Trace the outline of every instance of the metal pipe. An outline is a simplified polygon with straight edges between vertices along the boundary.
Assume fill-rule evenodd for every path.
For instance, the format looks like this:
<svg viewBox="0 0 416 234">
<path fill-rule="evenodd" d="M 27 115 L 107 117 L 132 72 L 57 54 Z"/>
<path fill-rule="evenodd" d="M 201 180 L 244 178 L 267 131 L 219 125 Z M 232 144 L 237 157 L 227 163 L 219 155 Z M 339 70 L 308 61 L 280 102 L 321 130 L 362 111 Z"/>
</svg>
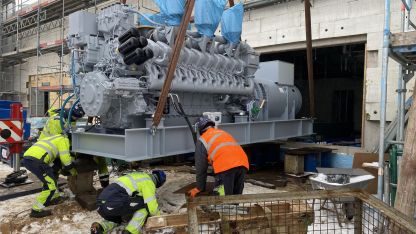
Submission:
<svg viewBox="0 0 416 234">
<path fill-rule="evenodd" d="M 59 84 L 60 88 L 59 97 L 59 106 L 63 105 L 62 104 L 63 92 L 63 66 L 64 40 L 65 36 L 64 33 L 64 29 L 65 11 L 65 0 L 62 0 L 62 10 L 61 29 L 61 47 L 60 60 L 60 64 L 59 71 L 60 69 Z"/>
<path fill-rule="evenodd" d="M 403 142 L 404 140 L 404 136 L 405 114 L 405 101 L 406 83 L 403 79 L 403 67 L 400 63 L 399 66 L 399 71 L 397 95 L 397 126 L 396 141 Z M 405 8 L 404 4 L 402 4 L 401 9 L 401 19 L 400 28 L 401 32 L 404 32 L 405 26 Z M 403 144 L 399 144 L 398 147 L 402 149 L 403 148 Z"/>
<path fill-rule="evenodd" d="M 396 145 L 393 145 L 392 149 L 390 151 L 390 173 L 391 195 L 391 205 L 394 206 L 395 199 L 396 195 L 397 187 L 397 165 L 398 167 L 397 158 L 397 149 Z"/>
<path fill-rule="evenodd" d="M 381 200 L 383 196 L 383 168 L 385 145 L 385 134 L 386 114 L 387 92 L 387 83 L 389 51 L 389 46 L 390 24 L 390 0 L 385 0 L 385 15 L 384 30 L 383 43 L 382 66 L 382 73 L 380 85 L 381 89 L 380 112 L 380 120 L 379 143 L 379 154 L 378 167 L 379 165 L 378 174 L 378 184 L 377 197 Z"/>
<path fill-rule="evenodd" d="M 252 0 L 254 1 L 249 1 L 246 3 L 244 3 L 244 9 L 252 10 L 255 9 L 270 6 L 268 5 L 273 5 L 282 3 L 284 1 L 278 0 Z"/>
<path fill-rule="evenodd" d="M 406 0 L 401 0 L 402 2 L 402 3 L 408 12 L 409 10 L 410 12 L 411 8 L 408 4 L 408 1 Z"/>
<path fill-rule="evenodd" d="M 37 19 L 37 58 L 37 66 L 39 65 L 40 55 L 40 0 L 38 0 L 38 4 Z M 36 81 L 35 100 L 35 116 L 39 115 L 38 114 L 38 97 L 39 93 L 38 89 L 39 75 L 39 67 L 37 67 L 36 72 Z"/>
<path fill-rule="evenodd" d="M 20 47 L 19 42 L 19 28 L 20 24 L 19 20 L 20 18 L 19 14 L 17 14 L 16 19 L 16 53 L 19 53 L 20 48 L 18 47 Z"/>
<path fill-rule="evenodd" d="M 305 24 L 306 34 L 307 56 L 308 77 L 309 85 L 309 105 L 310 117 L 314 117 L 315 115 L 315 110 L 314 89 L 313 68 L 312 48 L 312 44 L 311 25 L 311 16 L 310 9 L 311 5 L 309 0 L 305 0 L 304 2 L 305 14 Z"/>
<path fill-rule="evenodd" d="M 20 165 L 21 167 L 20 160 L 20 154 L 18 153 L 14 153 L 13 156 L 13 168 L 14 172 L 16 172 L 20 170 Z"/>
<path fill-rule="evenodd" d="M 390 170 L 388 161 L 386 161 L 384 165 L 384 193 L 383 200 L 386 204 L 390 205 Z"/>
</svg>

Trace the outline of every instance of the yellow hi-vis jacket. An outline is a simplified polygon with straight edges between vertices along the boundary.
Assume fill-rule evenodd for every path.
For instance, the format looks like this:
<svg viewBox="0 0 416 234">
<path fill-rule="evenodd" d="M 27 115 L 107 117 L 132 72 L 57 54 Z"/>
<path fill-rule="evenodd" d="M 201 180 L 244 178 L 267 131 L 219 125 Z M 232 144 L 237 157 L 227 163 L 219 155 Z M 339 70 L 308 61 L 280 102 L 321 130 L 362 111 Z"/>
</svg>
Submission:
<svg viewBox="0 0 416 234">
<path fill-rule="evenodd" d="M 24 153 L 24 157 L 32 157 L 40 160 L 49 165 L 52 165 L 56 158 L 59 157 L 62 164 L 64 168 L 71 169 L 73 165 L 73 159 L 70 154 L 70 144 L 69 140 L 66 136 L 62 135 L 55 135 L 57 136 L 48 137 L 42 140 L 40 140 L 32 146 Z M 71 170 L 71 174 L 77 173 L 73 170 Z"/>
<path fill-rule="evenodd" d="M 115 184 L 116 183 L 125 189 L 129 196 L 133 196 L 134 193 L 137 192 L 137 195 L 143 198 L 144 202 L 147 206 L 147 209 L 151 216 L 159 215 L 160 213 L 158 203 L 156 197 L 156 187 L 150 175 L 144 173 L 138 172 L 134 172 L 120 177 L 116 180 Z"/>
<path fill-rule="evenodd" d="M 42 140 L 48 137 L 54 136 L 57 135 L 62 134 L 63 131 L 61 127 L 60 121 L 60 117 L 57 113 L 56 115 L 49 117 L 39 137 L 39 140 Z M 72 121 L 71 126 L 74 127 L 75 127 L 76 123 Z M 64 120 L 64 124 L 66 128 L 67 125 L 66 120 Z"/>
<path fill-rule="evenodd" d="M 39 137 L 39 140 L 42 140 L 48 137 L 49 137 L 61 134 L 63 130 L 62 129 L 60 123 L 60 116 L 56 114 L 56 115 L 49 117 Z"/>
</svg>

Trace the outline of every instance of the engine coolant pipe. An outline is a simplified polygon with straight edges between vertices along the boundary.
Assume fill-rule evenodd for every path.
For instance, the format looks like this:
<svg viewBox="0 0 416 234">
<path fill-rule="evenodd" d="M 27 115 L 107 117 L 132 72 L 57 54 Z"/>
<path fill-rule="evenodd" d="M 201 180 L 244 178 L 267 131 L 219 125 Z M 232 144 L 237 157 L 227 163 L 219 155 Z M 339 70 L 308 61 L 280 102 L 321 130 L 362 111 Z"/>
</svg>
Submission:
<svg viewBox="0 0 416 234">
<path fill-rule="evenodd" d="M 65 129 L 64 122 L 63 118 L 65 110 L 65 107 L 68 102 L 75 94 L 74 92 L 73 94 L 72 94 L 66 98 L 61 108 L 60 113 L 60 123 L 61 129 Z"/>
<path fill-rule="evenodd" d="M 71 128 L 71 124 L 72 118 L 71 119 L 72 113 L 73 111 L 75 106 L 80 102 L 80 99 L 78 98 L 71 107 L 68 115 L 68 127 Z"/>
</svg>

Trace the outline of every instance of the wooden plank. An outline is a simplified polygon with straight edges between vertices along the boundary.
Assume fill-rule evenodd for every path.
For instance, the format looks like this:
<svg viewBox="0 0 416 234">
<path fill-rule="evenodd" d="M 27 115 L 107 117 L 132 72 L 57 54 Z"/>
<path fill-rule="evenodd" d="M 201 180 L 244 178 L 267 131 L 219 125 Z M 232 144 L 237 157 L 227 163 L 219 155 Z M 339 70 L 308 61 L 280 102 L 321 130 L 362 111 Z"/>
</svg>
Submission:
<svg viewBox="0 0 416 234">
<path fill-rule="evenodd" d="M 208 204 L 214 205 L 223 204 L 250 203 L 266 202 L 277 201 L 288 201 L 292 202 L 294 200 L 320 199 L 331 198 L 351 198 L 356 197 L 360 190 L 341 189 L 339 190 L 329 190 L 311 191 L 289 192 L 258 194 L 235 195 L 221 196 L 213 196 L 197 197 L 193 199 L 188 201 L 190 206 L 196 206 Z"/>
<path fill-rule="evenodd" d="M 363 202 L 368 204 L 378 210 L 380 213 L 389 218 L 390 222 L 391 223 L 395 223 L 397 227 L 397 225 L 399 225 L 415 234 L 416 232 L 416 225 L 414 221 L 413 220 L 413 213 L 412 216 L 407 216 L 399 210 L 393 208 L 389 206 L 385 203 L 373 196 L 369 194 L 364 192 L 359 192 L 361 193 L 357 193 L 357 198 L 361 199 Z M 397 198 L 396 201 L 397 203 Z"/>
<path fill-rule="evenodd" d="M 272 189 L 276 189 L 276 185 L 260 181 L 252 179 L 248 179 L 244 182 L 250 183 L 254 185 L 256 185 L 267 188 Z"/>
<path fill-rule="evenodd" d="M 407 126 L 404 146 L 402 160 L 400 170 L 400 174 L 398 177 L 398 181 L 396 199 L 394 204 L 395 208 L 403 213 L 409 217 L 413 218 L 414 216 L 416 193 L 416 147 L 416 101 L 413 102 L 409 111 L 409 118 Z M 416 30 L 413 35 L 415 43 L 416 41 Z M 416 97 L 416 93 L 413 93 L 413 101 Z M 416 88 L 416 84 L 415 82 L 414 89 Z"/>
<path fill-rule="evenodd" d="M 223 227 L 230 227 L 230 231 L 234 232 L 235 230 L 242 231 L 253 229 L 273 227 L 282 230 L 287 230 L 297 228 L 294 226 L 298 226 L 302 227 L 310 222 L 313 218 L 313 211 L 307 204 L 303 203 L 296 204 L 292 206 L 286 202 L 279 202 L 270 204 L 264 207 L 256 204 L 249 208 L 249 214 L 241 215 L 236 215 L 225 213 L 222 217 L 218 212 L 208 213 L 197 212 L 198 219 L 194 223 L 199 225 L 208 224 L 213 225 L 217 224 Z M 146 231 L 151 233 L 158 230 L 165 229 L 174 229 L 175 233 L 185 230 L 188 225 L 188 213 L 176 214 L 153 217 L 149 217 L 145 226 Z M 233 223 L 232 226 L 228 224 Z M 292 226 L 294 227 L 288 227 L 288 225 Z"/>
<path fill-rule="evenodd" d="M 147 220 L 145 227 L 147 231 L 156 230 L 158 230 L 162 228 L 176 228 L 187 227 L 188 225 L 188 213 L 185 213 L 181 214 L 176 214 L 157 216 L 149 217 Z M 198 224 L 203 224 L 218 223 L 220 219 L 220 215 L 217 213 L 205 213 L 197 212 L 198 220 Z"/>
<path fill-rule="evenodd" d="M 407 32 L 395 33 L 391 35 L 391 45 L 392 47 L 403 46 L 407 46 L 416 45 L 416 31 L 411 31 L 413 32 Z"/>
<path fill-rule="evenodd" d="M 185 187 L 180 188 L 177 190 L 172 193 L 179 194 L 184 194 L 186 193 L 193 188 L 195 188 L 197 186 L 196 182 L 193 182 L 193 183 L 183 186 Z M 215 186 L 215 183 L 213 182 L 207 182 L 206 185 L 205 191 L 200 193 L 199 196 L 203 196 L 212 195 L 213 190 Z"/>
</svg>

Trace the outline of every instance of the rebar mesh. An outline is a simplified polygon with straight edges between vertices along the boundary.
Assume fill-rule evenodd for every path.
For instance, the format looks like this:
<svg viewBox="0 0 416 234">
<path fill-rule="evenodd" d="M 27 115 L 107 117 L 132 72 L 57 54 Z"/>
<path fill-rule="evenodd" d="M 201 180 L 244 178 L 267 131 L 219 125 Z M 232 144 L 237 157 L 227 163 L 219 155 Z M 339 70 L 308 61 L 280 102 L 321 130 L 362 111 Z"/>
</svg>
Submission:
<svg viewBox="0 0 416 234">
<path fill-rule="evenodd" d="M 361 192 L 346 191 L 346 193 L 325 191 L 315 191 L 306 193 L 291 193 L 250 195 L 219 197 L 203 197 L 188 202 L 188 225 L 190 233 L 293 233 L 416 233 L 416 227 L 413 221 L 369 195 Z"/>
</svg>

